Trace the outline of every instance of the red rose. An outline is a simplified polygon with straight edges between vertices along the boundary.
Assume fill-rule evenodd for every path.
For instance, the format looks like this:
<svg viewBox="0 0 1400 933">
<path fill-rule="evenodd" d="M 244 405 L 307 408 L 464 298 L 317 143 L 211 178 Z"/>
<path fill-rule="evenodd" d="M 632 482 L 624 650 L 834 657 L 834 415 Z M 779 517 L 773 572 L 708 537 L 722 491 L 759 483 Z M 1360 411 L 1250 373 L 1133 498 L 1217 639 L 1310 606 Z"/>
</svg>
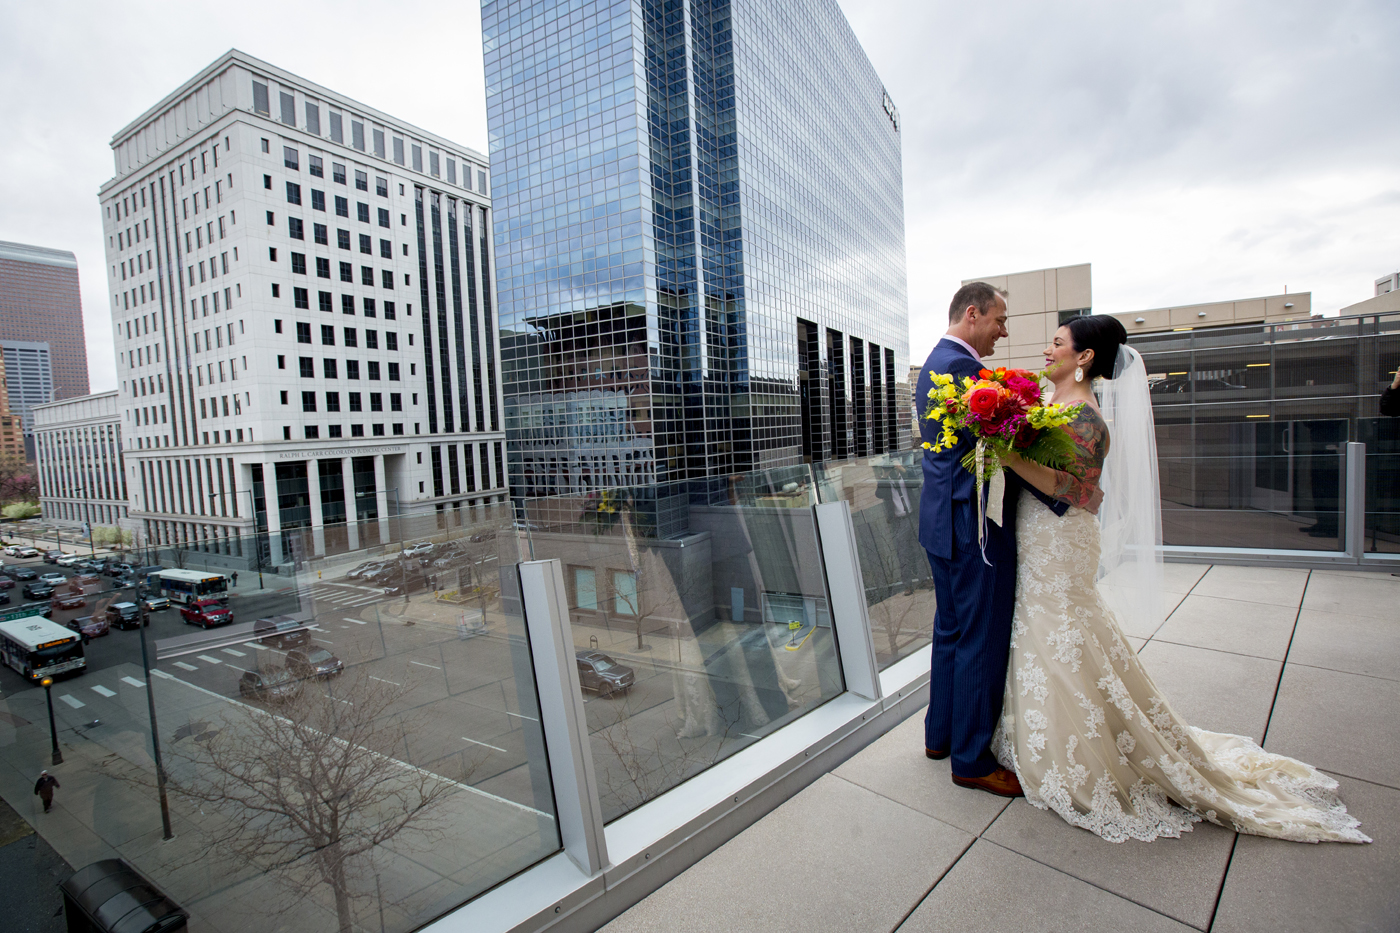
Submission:
<svg viewBox="0 0 1400 933">
<path fill-rule="evenodd" d="M 970 410 L 976 415 L 984 418 L 993 414 L 996 410 L 1001 396 L 998 390 L 992 387 L 981 387 L 974 390 L 966 396 L 966 402 Z"/>
<path fill-rule="evenodd" d="M 1033 380 L 1018 376 L 1009 376 L 1006 383 L 1008 388 L 1027 406 L 1040 404 L 1041 390 L 1039 384 Z"/>
</svg>

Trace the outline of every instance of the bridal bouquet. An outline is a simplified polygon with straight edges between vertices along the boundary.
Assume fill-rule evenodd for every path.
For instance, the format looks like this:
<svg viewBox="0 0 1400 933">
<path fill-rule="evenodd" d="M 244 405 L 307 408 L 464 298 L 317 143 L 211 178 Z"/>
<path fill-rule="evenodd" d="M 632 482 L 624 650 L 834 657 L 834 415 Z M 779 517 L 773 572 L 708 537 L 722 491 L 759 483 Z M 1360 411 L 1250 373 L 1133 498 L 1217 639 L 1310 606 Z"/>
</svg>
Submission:
<svg viewBox="0 0 1400 933">
<path fill-rule="evenodd" d="M 931 373 L 933 384 L 928 396 L 931 404 L 923 417 L 941 424 L 942 433 L 937 443 L 923 443 L 924 448 L 938 452 L 958 445 L 958 429 L 968 430 L 976 440 L 975 447 L 964 455 L 961 464 L 978 478 L 978 487 L 1001 474 L 1001 455 L 1013 451 L 1034 462 L 1060 470 L 1072 463 L 1075 453 L 1072 439 L 1063 431 L 1053 430 L 1074 418 L 1071 406 L 1041 403 L 1040 375 L 1023 369 L 981 369 L 978 378 L 964 377 L 959 381 L 949 374 Z"/>
</svg>

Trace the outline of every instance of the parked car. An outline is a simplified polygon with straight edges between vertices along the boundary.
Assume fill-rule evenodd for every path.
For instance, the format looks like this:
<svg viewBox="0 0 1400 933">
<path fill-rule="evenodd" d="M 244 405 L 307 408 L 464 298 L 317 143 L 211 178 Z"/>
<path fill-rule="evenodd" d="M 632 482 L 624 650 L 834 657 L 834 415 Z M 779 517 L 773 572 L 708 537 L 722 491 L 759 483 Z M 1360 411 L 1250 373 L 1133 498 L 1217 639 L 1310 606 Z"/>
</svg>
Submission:
<svg viewBox="0 0 1400 933">
<path fill-rule="evenodd" d="M 61 556 L 56 562 L 60 566 L 68 568 L 73 568 L 85 562 L 88 559 L 76 554 Z"/>
<path fill-rule="evenodd" d="M 7 605 L 11 602 L 11 598 L 8 592 L 0 590 L 0 605 Z"/>
<path fill-rule="evenodd" d="M 103 587 L 103 582 L 99 576 L 89 573 L 82 573 L 70 578 L 67 582 L 70 588 L 74 588 L 86 591 L 90 587 L 99 589 Z"/>
<path fill-rule="evenodd" d="M 325 648 L 316 648 L 308 650 L 292 650 L 287 653 L 285 664 L 287 670 L 297 677 L 304 679 L 316 677 L 329 677 L 343 672 L 343 662 Z"/>
<path fill-rule="evenodd" d="M 54 588 L 50 585 L 41 581 L 35 580 L 25 585 L 22 591 L 22 595 L 27 599 L 32 600 L 46 600 L 51 598 L 54 593 Z"/>
<path fill-rule="evenodd" d="M 83 596 L 74 594 L 60 594 L 53 597 L 50 604 L 53 609 L 60 610 L 68 610 L 82 608 L 88 604 Z"/>
<path fill-rule="evenodd" d="M 607 655 L 596 651 L 578 651 L 576 657 L 581 686 L 583 690 L 597 693 L 600 697 L 609 697 L 615 694 L 625 694 L 635 682 L 635 674 L 632 668 L 620 664 Z"/>
<path fill-rule="evenodd" d="M 39 576 L 39 581 L 46 583 L 51 586 L 57 586 L 64 583 L 68 579 L 66 575 L 55 572 L 50 572 Z"/>
<path fill-rule="evenodd" d="M 134 602 L 119 602 L 109 606 L 106 611 L 106 620 L 116 627 L 123 630 L 140 628 L 141 622 L 141 613 L 139 608 Z"/>
<path fill-rule="evenodd" d="M 407 561 L 395 560 L 386 562 L 380 567 L 362 576 L 362 581 L 373 586 L 384 586 L 391 582 L 398 581 L 401 576 L 407 572 L 421 572 L 416 561 Z"/>
<path fill-rule="evenodd" d="M 289 616 L 280 615 L 257 619 L 254 625 L 254 634 L 259 643 L 283 649 L 306 648 L 311 644 L 311 636 L 306 624 Z"/>
<path fill-rule="evenodd" d="M 403 549 L 401 553 L 403 557 L 420 559 L 431 556 L 438 546 L 431 542 L 420 542 L 407 548 Z"/>
<path fill-rule="evenodd" d="M 239 693 L 245 699 L 255 699 L 276 701 L 289 699 L 297 695 L 302 684 L 286 669 L 264 673 L 253 671 L 244 672 L 239 681 Z"/>
<path fill-rule="evenodd" d="M 429 587 L 430 579 L 418 568 L 410 568 L 404 573 L 389 576 L 384 586 L 384 595 L 393 597 L 402 596 L 408 593 L 425 590 Z"/>
<path fill-rule="evenodd" d="M 141 602 L 149 612 L 160 611 L 170 608 L 171 604 L 169 598 L 162 596 L 148 596 L 143 598 Z"/>
<path fill-rule="evenodd" d="M 345 574 L 345 579 L 358 579 L 377 570 L 388 562 L 380 558 L 363 562 L 352 569 Z"/>
<path fill-rule="evenodd" d="M 4 555 L 9 556 L 16 556 L 21 546 L 17 545 L 8 545 L 3 550 Z"/>
<path fill-rule="evenodd" d="M 116 578 L 113 582 L 114 587 L 120 589 L 127 589 L 136 587 L 136 580 L 134 576 L 124 575 Z"/>
<path fill-rule="evenodd" d="M 39 556 L 39 551 L 33 547 L 23 546 L 17 548 L 14 555 L 20 558 L 31 559 Z"/>
<path fill-rule="evenodd" d="M 205 598 L 191 602 L 181 608 L 181 617 L 185 623 L 200 625 L 206 629 L 219 625 L 230 624 L 233 620 L 233 612 L 216 599 L 210 598 Z"/>
<path fill-rule="evenodd" d="M 110 634 L 110 625 L 105 617 L 95 616 L 83 616 L 74 618 L 64 623 L 67 628 L 91 638 L 104 636 Z"/>
<path fill-rule="evenodd" d="M 133 570 L 132 566 L 128 563 L 124 562 L 109 562 L 105 571 L 107 575 L 115 577 L 132 574 Z"/>
<path fill-rule="evenodd" d="M 15 585 L 15 580 L 9 576 L 0 576 L 0 590 L 7 590 L 12 589 Z"/>
<path fill-rule="evenodd" d="M 6 574 L 16 581 L 31 581 L 37 579 L 38 575 L 36 571 L 28 567 L 12 568 Z"/>
<path fill-rule="evenodd" d="M 60 550 L 49 550 L 43 553 L 43 562 L 49 564 L 56 564 L 59 559 L 68 555 Z"/>
<path fill-rule="evenodd" d="M 85 573 L 97 574 L 101 574 L 105 572 L 108 562 L 104 559 L 90 559 L 77 564 L 77 569 Z"/>
</svg>

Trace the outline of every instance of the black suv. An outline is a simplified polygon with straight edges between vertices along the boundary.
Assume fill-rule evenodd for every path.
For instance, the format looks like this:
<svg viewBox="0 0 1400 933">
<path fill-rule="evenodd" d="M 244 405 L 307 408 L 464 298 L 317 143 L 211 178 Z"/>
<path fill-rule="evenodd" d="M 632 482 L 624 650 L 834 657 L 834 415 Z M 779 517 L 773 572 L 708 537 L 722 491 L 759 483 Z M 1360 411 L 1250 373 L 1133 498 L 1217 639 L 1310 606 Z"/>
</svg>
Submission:
<svg viewBox="0 0 1400 933">
<path fill-rule="evenodd" d="M 602 697 L 609 697 L 615 694 L 624 694 L 634 685 L 635 677 L 633 669 L 620 664 L 605 654 L 595 651 L 580 651 L 575 653 L 581 687 L 585 691 L 595 692 Z"/>
<path fill-rule="evenodd" d="M 22 592 L 24 597 L 31 600 L 45 600 L 51 598 L 55 592 L 54 587 L 46 583 L 36 580 L 24 585 Z"/>
</svg>

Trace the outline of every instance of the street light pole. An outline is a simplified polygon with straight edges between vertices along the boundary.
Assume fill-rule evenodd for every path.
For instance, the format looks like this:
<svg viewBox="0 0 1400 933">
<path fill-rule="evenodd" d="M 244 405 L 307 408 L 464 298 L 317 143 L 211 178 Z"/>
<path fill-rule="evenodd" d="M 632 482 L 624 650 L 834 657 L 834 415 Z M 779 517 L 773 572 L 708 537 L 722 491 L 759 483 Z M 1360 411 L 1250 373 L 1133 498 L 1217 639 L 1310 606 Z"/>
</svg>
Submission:
<svg viewBox="0 0 1400 933">
<path fill-rule="evenodd" d="M 52 678 L 46 677 L 40 682 L 45 689 L 52 744 L 52 765 L 58 765 L 64 762 L 57 738 L 54 711 L 52 702 L 51 689 L 53 682 Z"/>
<path fill-rule="evenodd" d="M 406 581 L 406 564 L 402 549 L 403 540 L 402 527 L 402 515 L 398 487 L 394 487 L 395 513 L 398 520 L 398 547 L 400 551 L 399 559 L 401 570 L 401 589 L 405 604 L 409 603 Z"/>
<path fill-rule="evenodd" d="M 173 838 L 166 787 L 166 777 L 160 745 L 156 711 L 153 692 L 153 683 L 145 630 L 149 623 L 149 611 L 143 598 L 141 578 L 138 578 L 136 588 L 138 603 L 141 613 L 141 620 L 138 627 L 147 695 L 154 761 L 156 765 L 159 801 L 161 812 L 163 832 L 163 839 L 168 841 Z"/>
</svg>

